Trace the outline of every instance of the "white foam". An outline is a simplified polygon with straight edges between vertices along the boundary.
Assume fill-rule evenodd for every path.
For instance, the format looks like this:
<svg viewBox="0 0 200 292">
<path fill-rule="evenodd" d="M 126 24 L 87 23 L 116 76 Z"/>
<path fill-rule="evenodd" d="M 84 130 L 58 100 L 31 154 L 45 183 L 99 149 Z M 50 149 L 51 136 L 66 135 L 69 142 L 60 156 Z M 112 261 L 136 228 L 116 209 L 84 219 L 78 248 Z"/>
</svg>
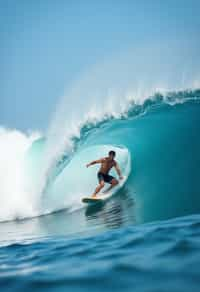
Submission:
<svg viewBox="0 0 200 292">
<path fill-rule="evenodd" d="M 27 190 L 25 169 L 24 168 L 24 159 L 26 151 L 31 144 L 34 139 L 38 138 L 39 134 L 35 133 L 28 135 L 16 130 L 11 130 L 0 127 L 0 132 L 0 196 L 0 221 L 8 220 L 13 219 L 20 217 L 33 215 L 34 211 L 34 201 L 31 195 L 31 191 Z"/>
</svg>

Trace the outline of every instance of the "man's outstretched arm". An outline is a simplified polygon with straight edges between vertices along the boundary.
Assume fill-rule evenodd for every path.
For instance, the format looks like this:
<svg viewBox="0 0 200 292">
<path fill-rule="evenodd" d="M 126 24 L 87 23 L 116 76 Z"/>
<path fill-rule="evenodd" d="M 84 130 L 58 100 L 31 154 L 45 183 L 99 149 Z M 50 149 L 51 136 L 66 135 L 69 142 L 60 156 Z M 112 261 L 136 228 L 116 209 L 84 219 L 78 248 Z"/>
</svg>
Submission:
<svg viewBox="0 0 200 292">
<path fill-rule="evenodd" d="M 119 166 L 117 162 L 114 167 L 115 167 L 117 173 L 120 179 L 123 179 L 123 177 Z"/>
<path fill-rule="evenodd" d="M 104 158 L 102 158 L 98 160 L 95 160 L 87 164 L 86 167 L 88 167 L 95 164 L 100 163 L 102 163 L 104 160 Z"/>
</svg>

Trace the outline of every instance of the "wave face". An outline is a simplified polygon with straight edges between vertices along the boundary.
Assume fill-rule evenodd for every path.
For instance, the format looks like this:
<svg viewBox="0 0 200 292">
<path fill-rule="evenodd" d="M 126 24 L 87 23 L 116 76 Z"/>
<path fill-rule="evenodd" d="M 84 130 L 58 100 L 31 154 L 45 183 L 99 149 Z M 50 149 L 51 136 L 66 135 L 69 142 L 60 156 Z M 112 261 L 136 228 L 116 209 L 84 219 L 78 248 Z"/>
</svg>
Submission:
<svg viewBox="0 0 200 292">
<path fill-rule="evenodd" d="M 133 102 L 119 115 L 106 114 L 97 121 L 88 120 L 81 125 L 79 133 L 68 137 L 68 142 L 52 160 L 48 167 L 46 163 L 49 152 L 48 137 L 38 139 L 33 142 L 29 139 L 26 146 L 22 151 L 26 156 L 26 186 L 26 204 L 25 196 L 21 196 L 22 205 L 20 209 L 12 205 L 7 201 L 3 206 L 4 210 L 1 220 L 7 220 L 19 217 L 33 216 L 65 208 L 77 208 L 77 202 L 74 190 L 81 181 L 83 192 L 93 191 L 96 183 L 96 175 L 92 173 L 90 178 L 85 178 L 86 169 L 81 170 L 81 166 L 94 157 L 98 158 L 102 156 L 101 145 L 120 145 L 128 149 L 131 157 L 131 173 L 126 184 L 126 193 L 133 198 L 135 203 L 134 216 L 137 223 L 166 219 L 200 212 L 200 188 L 199 184 L 200 142 L 199 134 L 200 130 L 200 90 L 191 91 L 173 92 L 163 95 L 159 93 L 147 99 L 142 104 L 137 105 Z M 87 151 L 88 147 L 96 147 L 91 155 L 79 156 L 81 152 Z M 71 161 L 76 161 L 71 172 L 70 167 Z M 71 185 L 66 183 L 70 172 Z M 82 194 L 79 187 L 79 199 Z M 122 188 L 121 195 L 125 192 Z M 32 142 L 31 148 L 27 149 Z M 33 210 L 30 212 L 30 205 Z M 66 140 L 65 135 L 62 140 Z M 19 190 L 18 186 L 14 188 Z M 67 188 L 67 192 L 63 191 Z"/>
</svg>

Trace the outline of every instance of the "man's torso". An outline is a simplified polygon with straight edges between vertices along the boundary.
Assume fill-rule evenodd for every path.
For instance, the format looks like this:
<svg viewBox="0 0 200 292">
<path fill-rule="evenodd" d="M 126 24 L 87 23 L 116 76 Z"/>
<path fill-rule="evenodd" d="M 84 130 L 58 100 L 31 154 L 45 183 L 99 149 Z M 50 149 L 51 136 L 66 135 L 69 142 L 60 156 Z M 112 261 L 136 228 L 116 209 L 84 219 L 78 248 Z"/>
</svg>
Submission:
<svg viewBox="0 0 200 292">
<path fill-rule="evenodd" d="M 116 161 L 114 160 L 108 160 L 110 159 L 106 157 L 106 159 L 105 157 L 102 163 L 101 162 L 101 167 L 99 171 L 100 172 L 104 174 L 108 174 L 112 167 L 116 165 Z"/>
</svg>

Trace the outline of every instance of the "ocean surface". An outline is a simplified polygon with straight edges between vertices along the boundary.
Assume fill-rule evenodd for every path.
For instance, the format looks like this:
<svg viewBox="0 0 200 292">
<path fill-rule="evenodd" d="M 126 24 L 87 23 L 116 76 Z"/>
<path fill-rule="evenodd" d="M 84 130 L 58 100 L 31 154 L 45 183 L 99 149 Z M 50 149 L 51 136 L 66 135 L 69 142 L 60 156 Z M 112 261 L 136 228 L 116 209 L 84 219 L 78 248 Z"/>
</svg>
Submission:
<svg viewBox="0 0 200 292">
<path fill-rule="evenodd" d="M 159 93 L 147 98 L 142 104 L 131 103 L 120 115 L 107 114 L 96 120 L 87 120 L 80 124 L 78 134 L 68 135 L 61 144 L 56 135 L 39 136 L 35 135 L 28 136 L 15 130 L 0 129 L 1 153 L 1 160 L 5 167 L 0 169 L 0 194 L 0 286 L 2 291 L 89 291 L 112 291 L 168 291 L 195 292 L 200 290 L 200 138 L 200 90 Z M 107 201 L 102 204 L 88 207 L 81 203 L 81 198 L 92 193 L 97 183 L 96 173 L 98 168 L 94 167 L 89 170 L 84 166 L 92 159 L 104 156 L 109 147 L 119 147 L 127 150 L 131 158 L 131 171 L 125 186 Z M 11 144 L 15 144 L 15 154 L 8 150 Z M 123 158 L 120 162 L 120 168 L 125 169 Z"/>
</svg>

